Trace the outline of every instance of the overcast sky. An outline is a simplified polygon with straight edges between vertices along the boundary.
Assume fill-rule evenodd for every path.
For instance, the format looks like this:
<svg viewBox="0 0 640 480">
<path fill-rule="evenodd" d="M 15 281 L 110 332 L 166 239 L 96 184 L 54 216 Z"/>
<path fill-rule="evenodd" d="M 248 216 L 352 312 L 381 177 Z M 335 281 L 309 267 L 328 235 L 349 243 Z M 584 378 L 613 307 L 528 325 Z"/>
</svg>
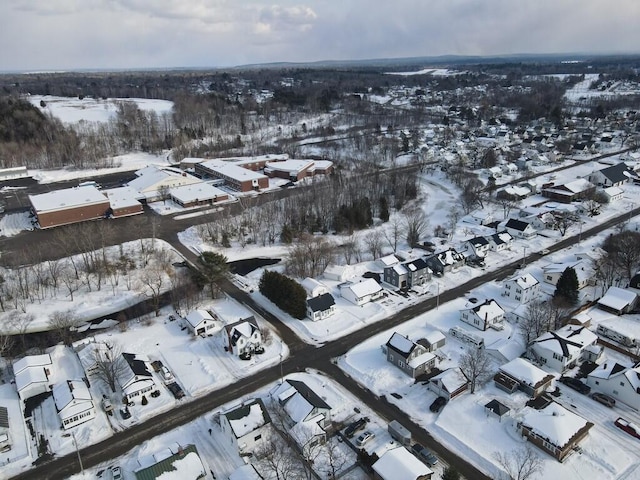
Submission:
<svg viewBox="0 0 640 480">
<path fill-rule="evenodd" d="M 483 55 L 522 53 L 640 53 L 640 0 L 265 0 L 0 0 L 0 71 L 132 68 L 217 67 L 270 62 L 296 62 L 442 55 L 446 54 Z"/>
</svg>

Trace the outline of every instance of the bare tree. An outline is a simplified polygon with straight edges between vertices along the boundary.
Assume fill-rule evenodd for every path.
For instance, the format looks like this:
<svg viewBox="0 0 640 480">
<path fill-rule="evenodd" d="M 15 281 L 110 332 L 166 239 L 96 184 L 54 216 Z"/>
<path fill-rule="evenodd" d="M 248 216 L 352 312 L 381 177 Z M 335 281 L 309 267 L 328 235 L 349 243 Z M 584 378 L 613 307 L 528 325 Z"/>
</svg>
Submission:
<svg viewBox="0 0 640 480">
<path fill-rule="evenodd" d="M 474 393 L 477 385 L 483 382 L 488 377 L 491 372 L 492 363 L 490 358 L 484 348 L 478 348 L 474 346 L 468 346 L 465 350 L 462 356 L 461 355 L 459 365 L 461 370 L 470 381 L 470 389 L 471 393 Z"/>
<path fill-rule="evenodd" d="M 363 241 L 367 248 L 373 259 L 375 259 L 381 256 L 382 248 L 382 236 L 378 230 L 373 230 L 365 236 Z"/>
<path fill-rule="evenodd" d="M 170 187 L 167 185 L 160 185 L 158 188 L 158 194 L 160 198 L 163 202 L 163 204 L 166 204 L 166 200 L 170 198 Z"/>
<path fill-rule="evenodd" d="M 4 358 L 10 352 L 12 347 L 14 343 L 14 338 L 12 335 L 6 334 L 3 331 L 0 335 L 0 357 Z"/>
<path fill-rule="evenodd" d="M 609 287 L 613 286 L 619 275 L 617 266 L 613 257 L 609 255 L 603 255 L 594 262 L 595 277 L 602 285 L 602 290 L 603 292 L 609 289 Z"/>
<path fill-rule="evenodd" d="M 564 212 L 559 212 L 554 215 L 554 225 L 561 235 L 563 237 L 566 233 L 569 227 L 570 227 L 578 221 L 577 216 L 571 212 L 563 211 Z"/>
<path fill-rule="evenodd" d="M 543 471 L 543 461 L 529 445 L 524 447 L 506 452 L 497 452 L 493 455 L 496 460 L 504 470 L 508 480 L 531 480 Z"/>
<path fill-rule="evenodd" d="M 140 277 L 139 290 L 142 293 L 150 299 L 153 306 L 156 317 L 160 315 L 160 304 L 161 296 L 164 290 L 166 277 L 166 272 L 157 266 L 149 267 L 145 269 Z"/>
<path fill-rule="evenodd" d="M 9 317 L 8 321 L 14 331 L 20 336 L 22 348 L 23 351 L 26 351 L 26 334 L 29 329 L 29 327 L 35 318 L 33 314 L 20 313 L 14 310 Z"/>
<path fill-rule="evenodd" d="M 402 218 L 398 215 L 393 215 L 388 222 L 388 227 L 383 230 L 385 239 L 386 239 L 393 252 L 397 251 L 399 241 L 402 236 L 403 231 L 402 224 Z"/>
<path fill-rule="evenodd" d="M 301 471 L 300 464 L 295 454 L 278 435 L 273 435 L 272 442 L 263 442 L 261 446 L 256 450 L 255 455 L 259 460 L 259 465 L 267 472 L 271 474 L 270 477 L 277 480 L 302 479 L 306 477 Z"/>
<path fill-rule="evenodd" d="M 126 361 L 123 356 L 121 347 L 117 344 L 109 342 L 99 343 L 94 345 L 93 358 L 94 362 L 93 375 L 110 388 L 112 392 L 116 393 L 116 387 L 120 379 L 127 371 L 128 367 Z"/>
<path fill-rule="evenodd" d="M 411 247 L 419 242 L 420 238 L 424 235 L 428 228 L 428 220 L 422 210 L 418 208 L 414 208 L 406 213 L 404 218 L 405 236 L 407 242 L 410 248 Z"/>
<path fill-rule="evenodd" d="M 519 320 L 519 330 L 526 347 L 532 341 L 538 337 L 543 333 L 549 330 L 550 326 L 549 309 L 547 302 L 541 301 L 532 301 L 527 306 L 526 313 L 524 317 Z"/>
<path fill-rule="evenodd" d="M 512 210 L 518 207 L 518 203 L 511 198 L 500 197 L 502 198 L 496 198 L 495 203 L 501 207 L 503 211 L 503 219 L 507 219 Z"/>
<path fill-rule="evenodd" d="M 48 324 L 51 329 L 55 332 L 61 342 L 70 347 L 72 338 L 71 327 L 78 325 L 78 319 L 75 313 L 71 310 L 65 311 L 56 311 L 50 314 Z"/>
</svg>

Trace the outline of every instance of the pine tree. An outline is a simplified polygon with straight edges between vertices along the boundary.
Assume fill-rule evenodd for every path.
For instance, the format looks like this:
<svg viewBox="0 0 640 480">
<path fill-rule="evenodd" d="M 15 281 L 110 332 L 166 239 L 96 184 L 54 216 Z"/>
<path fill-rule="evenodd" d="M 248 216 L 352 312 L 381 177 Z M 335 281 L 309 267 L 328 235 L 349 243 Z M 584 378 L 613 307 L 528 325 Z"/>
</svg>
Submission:
<svg viewBox="0 0 640 480">
<path fill-rule="evenodd" d="M 448 465 L 443 472 L 442 476 L 442 480 L 458 480 L 460 479 L 460 475 L 453 467 L 449 466 Z"/>
<path fill-rule="evenodd" d="M 563 272 L 556 285 L 556 289 L 554 295 L 554 300 L 558 302 L 562 302 L 572 306 L 578 302 L 578 297 L 579 283 L 575 269 L 571 267 L 567 267 Z"/>
</svg>

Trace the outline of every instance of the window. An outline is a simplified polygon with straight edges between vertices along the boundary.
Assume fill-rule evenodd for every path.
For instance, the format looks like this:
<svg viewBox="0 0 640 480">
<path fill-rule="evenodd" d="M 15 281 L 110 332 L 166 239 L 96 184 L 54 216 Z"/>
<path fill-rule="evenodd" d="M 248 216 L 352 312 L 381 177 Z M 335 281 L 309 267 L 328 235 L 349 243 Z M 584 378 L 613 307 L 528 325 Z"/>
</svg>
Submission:
<svg viewBox="0 0 640 480">
<path fill-rule="evenodd" d="M 404 361 L 400 360 L 398 361 L 398 365 L 400 368 L 404 368 L 405 366 L 405 365 Z"/>
<path fill-rule="evenodd" d="M 254 441 L 259 441 L 262 437 L 260 433 L 259 436 L 258 434 L 255 438 L 254 436 Z"/>
<path fill-rule="evenodd" d="M 522 292 L 521 289 L 516 289 L 516 293 L 519 294 L 523 293 Z"/>
<path fill-rule="evenodd" d="M 546 280 L 551 281 L 552 281 L 552 277 L 551 275 L 547 275 L 546 278 Z"/>
</svg>

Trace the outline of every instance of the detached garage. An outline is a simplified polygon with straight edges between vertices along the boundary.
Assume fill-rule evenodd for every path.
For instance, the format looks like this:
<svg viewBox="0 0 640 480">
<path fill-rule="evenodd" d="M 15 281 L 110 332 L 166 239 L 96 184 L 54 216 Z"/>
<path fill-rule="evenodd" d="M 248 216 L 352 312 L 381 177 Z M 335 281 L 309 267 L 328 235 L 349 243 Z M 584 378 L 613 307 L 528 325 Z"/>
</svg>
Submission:
<svg viewBox="0 0 640 480">
<path fill-rule="evenodd" d="M 95 186 L 82 186 L 35 195 L 29 195 L 33 213 L 36 215 L 40 229 L 49 228 L 96 219 L 104 218 L 110 208 L 110 201 Z"/>
</svg>

